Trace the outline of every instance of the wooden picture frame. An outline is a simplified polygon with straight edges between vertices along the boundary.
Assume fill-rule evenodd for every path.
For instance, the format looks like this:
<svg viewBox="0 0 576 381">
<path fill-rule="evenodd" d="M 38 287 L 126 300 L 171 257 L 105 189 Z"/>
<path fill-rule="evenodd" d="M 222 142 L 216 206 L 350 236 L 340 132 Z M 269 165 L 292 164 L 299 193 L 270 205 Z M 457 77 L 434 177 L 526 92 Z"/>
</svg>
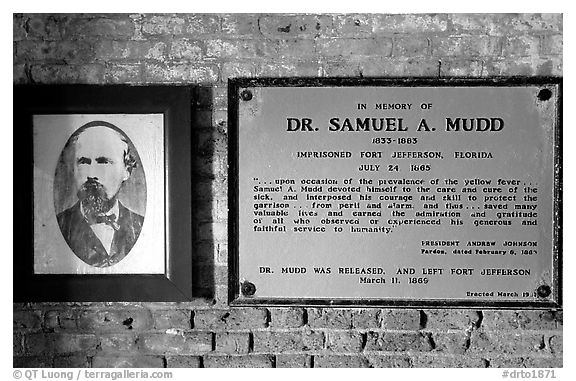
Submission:
<svg viewBox="0 0 576 381">
<path fill-rule="evenodd" d="M 186 301 L 192 298 L 191 158 L 191 88 L 183 86 L 71 85 L 26 85 L 14 87 L 14 213 L 13 292 L 15 302 L 108 301 Z M 115 205 L 116 223 L 99 223 L 113 234 L 113 238 L 103 239 L 89 223 L 85 204 L 79 201 L 77 178 L 88 176 L 79 169 L 81 164 L 117 164 L 122 176 L 111 181 L 119 187 L 108 202 Z M 123 152 L 123 161 L 104 159 L 105 154 L 80 154 L 81 146 Z M 71 219 L 72 212 L 79 212 L 84 218 Z M 78 226 L 82 226 L 84 235 L 80 235 Z"/>
</svg>

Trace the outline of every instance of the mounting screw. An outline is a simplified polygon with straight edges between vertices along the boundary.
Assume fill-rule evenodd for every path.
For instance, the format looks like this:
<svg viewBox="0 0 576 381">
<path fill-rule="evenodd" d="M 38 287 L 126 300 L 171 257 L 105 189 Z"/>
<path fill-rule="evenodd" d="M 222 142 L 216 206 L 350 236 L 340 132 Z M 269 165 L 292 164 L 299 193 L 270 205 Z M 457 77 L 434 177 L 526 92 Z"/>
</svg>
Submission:
<svg viewBox="0 0 576 381">
<path fill-rule="evenodd" d="M 252 92 L 250 90 L 246 89 L 242 91 L 240 95 L 242 99 L 242 100 L 246 101 L 250 101 L 253 97 Z"/>
<path fill-rule="evenodd" d="M 551 293 L 551 288 L 547 285 L 542 285 L 537 288 L 537 295 L 542 298 L 544 298 L 548 297 Z"/>
<path fill-rule="evenodd" d="M 244 296 L 252 296 L 254 295 L 256 291 L 256 287 L 253 283 L 246 281 L 241 284 L 241 291 Z"/>
<path fill-rule="evenodd" d="M 543 89 L 541 90 L 540 90 L 537 96 L 540 101 L 545 101 L 549 100 L 552 96 L 552 91 L 548 89 Z"/>
</svg>

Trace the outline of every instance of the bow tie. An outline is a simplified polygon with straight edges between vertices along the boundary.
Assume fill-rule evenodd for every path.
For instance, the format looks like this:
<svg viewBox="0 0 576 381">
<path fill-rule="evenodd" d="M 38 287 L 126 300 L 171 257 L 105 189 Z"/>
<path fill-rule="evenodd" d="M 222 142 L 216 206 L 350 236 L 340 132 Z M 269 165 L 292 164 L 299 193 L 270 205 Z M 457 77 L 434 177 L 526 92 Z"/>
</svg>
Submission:
<svg viewBox="0 0 576 381">
<path fill-rule="evenodd" d="M 99 215 L 95 217 L 91 223 L 92 224 L 98 224 L 103 223 L 109 226 L 111 226 L 116 232 L 119 228 L 119 226 L 116 221 L 116 216 L 115 214 L 111 214 L 109 215 Z"/>
</svg>

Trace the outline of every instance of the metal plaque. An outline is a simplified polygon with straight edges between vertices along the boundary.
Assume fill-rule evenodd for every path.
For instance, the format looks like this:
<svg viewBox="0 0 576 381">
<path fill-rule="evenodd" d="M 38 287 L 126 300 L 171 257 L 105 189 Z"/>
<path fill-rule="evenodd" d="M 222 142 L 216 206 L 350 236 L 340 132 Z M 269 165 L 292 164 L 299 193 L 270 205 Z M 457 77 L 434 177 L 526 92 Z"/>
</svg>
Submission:
<svg viewBox="0 0 576 381">
<path fill-rule="evenodd" d="M 230 116 L 230 300 L 233 305 L 264 304 L 434 306 L 476 306 L 548 308 L 561 306 L 560 270 L 561 134 L 561 78 L 539 79 L 447 80 L 429 79 L 236 79 L 229 82 Z"/>
</svg>

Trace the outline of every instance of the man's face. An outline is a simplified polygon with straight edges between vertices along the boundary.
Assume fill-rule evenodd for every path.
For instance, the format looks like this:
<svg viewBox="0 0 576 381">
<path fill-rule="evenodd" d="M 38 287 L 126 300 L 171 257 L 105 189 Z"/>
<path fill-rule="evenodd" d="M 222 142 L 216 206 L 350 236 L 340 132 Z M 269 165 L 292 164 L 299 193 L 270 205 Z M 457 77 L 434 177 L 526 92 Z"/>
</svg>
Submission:
<svg viewBox="0 0 576 381">
<path fill-rule="evenodd" d="M 75 156 L 74 171 L 77 189 L 82 189 L 83 184 L 94 182 L 98 183 L 102 185 L 102 190 L 110 200 L 116 196 L 123 182 L 129 177 L 129 173 L 124 164 L 124 153 L 127 149 L 126 143 L 122 141 L 117 133 L 113 130 L 106 127 L 100 126 L 86 129 L 78 138 L 75 148 Z"/>
</svg>

